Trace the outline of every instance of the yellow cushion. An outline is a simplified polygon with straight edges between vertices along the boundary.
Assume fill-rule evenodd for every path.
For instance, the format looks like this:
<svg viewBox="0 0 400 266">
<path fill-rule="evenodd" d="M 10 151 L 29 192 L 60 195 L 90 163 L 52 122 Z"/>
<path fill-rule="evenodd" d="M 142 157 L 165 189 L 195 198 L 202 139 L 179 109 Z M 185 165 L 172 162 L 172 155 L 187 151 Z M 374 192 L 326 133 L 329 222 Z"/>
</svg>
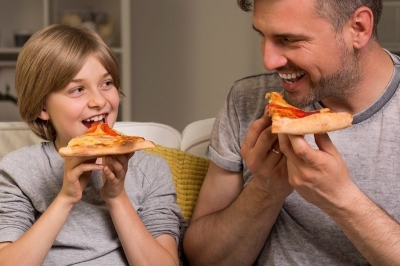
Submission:
<svg viewBox="0 0 400 266">
<path fill-rule="evenodd" d="M 156 154 L 164 158 L 168 163 L 171 169 L 177 193 L 177 201 L 182 211 L 183 216 L 187 222 L 190 220 L 198 194 L 208 169 L 209 163 L 208 159 L 196 156 L 177 149 L 158 146 L 154 148 L 144 150 L 144 151 L 152 154 Z"/>
</svg>

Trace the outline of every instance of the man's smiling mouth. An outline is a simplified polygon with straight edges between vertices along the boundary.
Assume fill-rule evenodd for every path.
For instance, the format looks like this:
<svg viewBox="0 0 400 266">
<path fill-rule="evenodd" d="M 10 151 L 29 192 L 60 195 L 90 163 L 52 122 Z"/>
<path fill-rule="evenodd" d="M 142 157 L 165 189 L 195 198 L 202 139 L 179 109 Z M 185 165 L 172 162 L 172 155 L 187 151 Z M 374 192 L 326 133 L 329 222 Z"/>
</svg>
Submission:
<svg viewBox="0 0 400 266">
<path fill-rule="evenodd" d="M 294 73 L 289 73 L 281 74 L 283 73 L 278 73 L 280 77 L 284 82 L 289 84 L 293 84 L 302 78 L 305 74 L 305 72 L 298 72 Z"/>
</svg>

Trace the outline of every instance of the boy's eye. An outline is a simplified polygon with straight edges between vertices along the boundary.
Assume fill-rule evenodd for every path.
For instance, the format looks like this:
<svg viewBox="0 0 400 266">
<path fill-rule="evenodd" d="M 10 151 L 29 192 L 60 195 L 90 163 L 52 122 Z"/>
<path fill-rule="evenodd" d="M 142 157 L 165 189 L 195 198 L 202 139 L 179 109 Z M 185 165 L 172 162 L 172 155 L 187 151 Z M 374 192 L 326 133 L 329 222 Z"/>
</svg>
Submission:
<svg viewBox="0 0 400 266">
<path fill-rule="evenodd" d="M 82 92 L 84 89 L 81 87 L 77 87 L 79 88 L 75 88 L 71 90 L 70 89 L 70 94 L 76 94 Z"/>
<path fill-rule="evenodd" d="M 111 80 L 107 80 L 109 81 L 105 81 L 103 84 L 103 87 L 109 87 L 113 85 L 113 81 Z"/>
</svg>

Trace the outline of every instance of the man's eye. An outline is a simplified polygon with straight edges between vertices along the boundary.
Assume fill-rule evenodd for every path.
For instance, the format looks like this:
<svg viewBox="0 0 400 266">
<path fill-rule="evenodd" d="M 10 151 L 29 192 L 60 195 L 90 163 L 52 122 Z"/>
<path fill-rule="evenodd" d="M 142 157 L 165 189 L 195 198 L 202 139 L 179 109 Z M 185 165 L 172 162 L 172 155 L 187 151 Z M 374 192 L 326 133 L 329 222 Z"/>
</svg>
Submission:
<svg viewBox="0 0 400 266">
<path fill-rule="evenodd" d="M 288 43 L 294 42 L 294 40 L 290 38 L 283 38 L 284 43 L 285 42 L 289 42 Z"/>
</svg>

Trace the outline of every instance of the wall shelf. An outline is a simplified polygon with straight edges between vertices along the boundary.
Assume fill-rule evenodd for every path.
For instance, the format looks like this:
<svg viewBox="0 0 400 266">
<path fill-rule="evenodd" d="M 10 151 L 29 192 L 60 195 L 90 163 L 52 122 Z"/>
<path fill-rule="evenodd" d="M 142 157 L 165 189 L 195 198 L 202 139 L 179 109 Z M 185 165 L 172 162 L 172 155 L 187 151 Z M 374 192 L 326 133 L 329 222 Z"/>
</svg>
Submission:
<svg viewBox="0 0 400 266">
<path fill-rule="evenodd" d="M 10 61 L 0 61 L 0 68 L 15 68 L 16 65 L 16 61 L 14 60 Z"/>
<path fill-rule="evenodd" d="M 66 23 L 74 21 L 78 18 L 84 23 L 90 22 L 109 45 L 116 55 L 120 63 L 121 77 L 121 86 L 126 96 L 120 107 L 119 117 L 118 120 L 125 121 L 131 121 L 131 115 L 130 93 L 131 85 L 131 65 L 130 20 L 131 0 L 70 0 L 66 1 L 60 0 L 0 0 L 1 8 L 0 13 L 0 92 L 4 91 L 5 84 L 13 83 L 14 77 L 11 71 L 15 67 L 18 54 L 21 48 L 15 46 L 14 35 L 18 32 L 26 32 L 33 33 L 48 25 L 56 23 Z"/>
<path fill-rule="evenodd" d="M 394 53 L 400 53 L 400 0 L 383 0 L 383 10 L 382 15 L 380 21 L 378 25 L 378 36 L 381 46 Z"/>
</svg>

